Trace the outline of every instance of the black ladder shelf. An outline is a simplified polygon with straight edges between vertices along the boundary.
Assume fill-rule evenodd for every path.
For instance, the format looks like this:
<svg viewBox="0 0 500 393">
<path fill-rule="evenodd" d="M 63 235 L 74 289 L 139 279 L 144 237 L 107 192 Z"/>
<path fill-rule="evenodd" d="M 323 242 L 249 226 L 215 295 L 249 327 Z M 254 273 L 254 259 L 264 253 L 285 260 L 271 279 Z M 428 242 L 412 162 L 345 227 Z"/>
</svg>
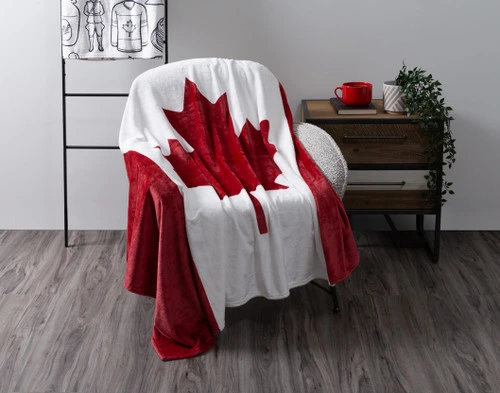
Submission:
<svg viewBox="0 0 500 393">
<path fill-rule="evenodd" d="M 67 150 L 118 150 L 120 146 L 114 145 L 109 146 L 101 145 L 68 145 L 67 140 L 67 110 L 66 101 L 68 97 L 74 97 L 78 98 L 85 97 L 104 97 L 108 98 L 119 97 L 128 97 L 129 93 L 68 93 L 66 90 L 66 59 L 61 55 L 62 63 L 62 92 L 63 136 L 63 185 L 64 191 L 63 195 L 64 213 L 64 242 L 66 249 L 69 245 L 68 192 L 67 165 Z M 165 31 L 165 38 L 163 42 L 163 52 L 164 64 L 168 64 L 167 35 L 168 30 L 167 25 L 167 1 L 165 1 L 164 9 Z"/>
</svg>

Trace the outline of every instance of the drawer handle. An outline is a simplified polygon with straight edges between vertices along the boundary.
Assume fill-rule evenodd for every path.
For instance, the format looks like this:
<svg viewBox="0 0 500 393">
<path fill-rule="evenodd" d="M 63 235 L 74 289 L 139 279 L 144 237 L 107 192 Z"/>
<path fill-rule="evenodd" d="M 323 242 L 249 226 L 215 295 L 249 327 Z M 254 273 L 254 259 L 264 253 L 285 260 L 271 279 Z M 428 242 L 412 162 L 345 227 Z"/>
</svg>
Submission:
<svg viewBox="0 0 500 393">
<path fill-rule="evenodd" d="M 400 181 L 402 182 L 348 182 L 347 185 L 354 186 L 403 186 L 407 183 L 404 181 Z"/>
<path fill-rule="evenodd" d="M 346 139 L 368 139 L 387 140 L 391 140 L 395 139 L 399 140 L 403 140 L 407 138 L 407 135 L 397 136 L 361 136 L 363 135 L 358 136 L 344 135 L 343 138 Z"/>
</svg>

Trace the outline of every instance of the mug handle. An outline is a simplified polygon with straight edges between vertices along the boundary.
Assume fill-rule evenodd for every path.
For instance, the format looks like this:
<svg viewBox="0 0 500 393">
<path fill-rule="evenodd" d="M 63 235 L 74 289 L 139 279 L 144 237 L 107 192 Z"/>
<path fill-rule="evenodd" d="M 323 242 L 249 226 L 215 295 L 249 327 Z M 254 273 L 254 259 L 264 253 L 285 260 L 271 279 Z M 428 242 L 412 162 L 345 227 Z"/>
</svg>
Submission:
<svg viewBox="0 0 500 393">
<path fill-rule="evenodd" d="M 339 89 L 342 90 L 342 88 L 343 87 L 339 86 L 335 88 L 334 91 L 335 96 L 342 102 L 343 102 L 342 97 L 337 94 L 337 90 Z"/>
</svg>

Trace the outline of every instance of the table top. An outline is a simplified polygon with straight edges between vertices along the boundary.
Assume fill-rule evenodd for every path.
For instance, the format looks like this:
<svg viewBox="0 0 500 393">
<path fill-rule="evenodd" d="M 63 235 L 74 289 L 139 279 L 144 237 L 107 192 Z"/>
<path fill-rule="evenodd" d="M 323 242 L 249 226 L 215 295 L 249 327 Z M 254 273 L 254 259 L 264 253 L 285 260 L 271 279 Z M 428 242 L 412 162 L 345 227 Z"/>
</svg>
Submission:
<svg viewBox="0 0 500 393">
<path fill-rule="evenodd" d="M 328 99 L 310 99 L 302 101 L 303 121 L 333 122 L 353 122 L 388 123 L 416 123 L 417 117 L 413 115 L 408 117 L 405 113 L 401 114 L 390 114 L 385 112 L 382 99 L 373 99 L 372 102 L 377 110 L 377 114 L 373 115 L 339 115 L 334 108 Z"/>
</svg>

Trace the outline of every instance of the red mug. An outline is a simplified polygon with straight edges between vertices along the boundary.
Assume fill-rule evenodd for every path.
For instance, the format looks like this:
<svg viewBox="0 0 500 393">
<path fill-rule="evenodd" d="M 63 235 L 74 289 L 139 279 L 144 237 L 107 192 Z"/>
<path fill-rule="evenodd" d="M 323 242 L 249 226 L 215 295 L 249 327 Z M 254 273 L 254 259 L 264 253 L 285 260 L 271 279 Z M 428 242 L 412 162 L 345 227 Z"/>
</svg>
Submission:
<svg viewBox="0 0 500 393">
<path fill-rule="evenodd" d="M 347 105 L 356 106 L 364 106 L 368 105 L 371 101 L 372 97 L 372 84 L 368 82 L 347 82 L 339 86 L 334 89 L 334 93 L 337 98 L 342 102 Z M 336 93 L 340 88 L 343 94 L 340 96 Z"/>
</svg>

